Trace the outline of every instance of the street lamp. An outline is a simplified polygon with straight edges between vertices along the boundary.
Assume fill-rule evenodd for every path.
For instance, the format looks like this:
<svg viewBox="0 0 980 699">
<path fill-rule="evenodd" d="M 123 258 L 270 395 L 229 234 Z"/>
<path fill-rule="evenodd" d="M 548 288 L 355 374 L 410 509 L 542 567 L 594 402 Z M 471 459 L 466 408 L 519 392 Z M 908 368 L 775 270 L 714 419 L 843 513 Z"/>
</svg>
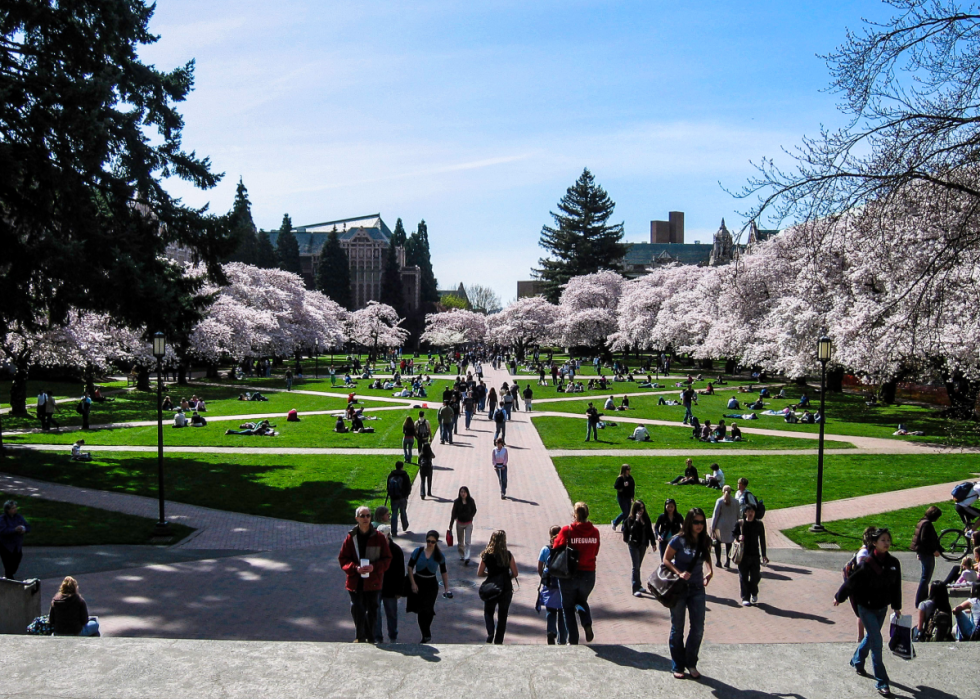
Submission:
<svg viewBox="0 0 980 699">
<path fill-rule="evenodd" d="M 153 337 L 153 355 L 157 360 L 158 416 L 158 481 L 159 519 L 154 530 L 154 537 L 171 537 L 171 531 L 165 516 L 163 462 L 163 423 L 162 400 L 162 360 L 165 355 L 166 347 L 166 338 L 162 332 L 156 332 Z"/>
<path fill-rule="evenodd" d="M 817 342 L 817 358 L 821 362 L 820 409 L 818 451 L 818 467 L 815 523 L 810 528 L 810 532 L 824 532 L 825 529 L 821 522 L 823 471 L 824 437 L 826 417 L 825 406 L 826 378 L 826 367 L 832 353 L 832 342 L 829 337 L 823 336 Z"/>
<path fill-rule="evenodd" d="M 318 377 L 318 360 L 319 354 L 318 337 L 315 341 L 315 379 L 319 378 Z"/>
</svg>

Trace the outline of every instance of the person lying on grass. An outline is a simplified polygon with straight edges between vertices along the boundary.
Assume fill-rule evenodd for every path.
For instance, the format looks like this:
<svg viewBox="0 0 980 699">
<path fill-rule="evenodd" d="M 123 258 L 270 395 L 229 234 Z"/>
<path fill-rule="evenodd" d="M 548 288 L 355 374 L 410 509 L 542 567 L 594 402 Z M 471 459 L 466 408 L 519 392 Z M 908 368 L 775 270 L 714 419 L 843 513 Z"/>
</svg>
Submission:
<svg viewBox="0 0 980 699">
<path fill-rule="evenodd" d="M 239 430 L 233 430 L 229 429 L 224 433 L 227 435 L 264 436 L 276 436 L 279 434 L 275 430 L 276 425 L 271 425 L 268 420 L 263 420 L 257 423 L 250 422 L 242 423 Z"/>
</svg>

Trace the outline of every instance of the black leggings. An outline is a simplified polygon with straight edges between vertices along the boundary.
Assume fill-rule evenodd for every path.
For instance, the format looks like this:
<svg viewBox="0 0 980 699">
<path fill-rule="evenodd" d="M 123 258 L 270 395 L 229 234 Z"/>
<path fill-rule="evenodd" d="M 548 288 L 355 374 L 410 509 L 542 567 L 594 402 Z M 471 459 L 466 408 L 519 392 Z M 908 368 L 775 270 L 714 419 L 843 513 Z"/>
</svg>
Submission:
<svg viewBox="0 0 980 699">
<path fill-rule="evenodd" d="M 4 578 L 13 579 L 19 567 L 23 555 L 22 551 L 12 552 L 0 545 L 0 559 L 2 561 L 4 572 Z"/>
<path fill-rule="evenodd" d="M 506 630 L 508 615 L 513 596 L 513 592 L 505 593 L 495 600 L 485 602 L 484 613 L 488 639 L 488 643 L 492 640 L 493 644 L 502 644 Z M 495 626 L 494 622 L 494 612 L 496 608 L 497 614 L 497 622 Z"/>
<path fill-rule="evenodd" d="M 721 546 L 722 542 L 718 541 L 717 540 L 714 544 L 714 548 L 716 559 L 717 564 L 721 566 Z M 726 559 L 730 557 L 732 543 L 725 543 Z"/>
<path fill-rule="evenodd" d="M 418 473 L 420 484 L 420 492 L 421 496 L 432 495 L 432 466 L 426 468 L 420 467 Z"/>
<path fill-rule="evenodd" d="M 431 577 L 424 577 L 416 575 L 415 579 L 418 590 L 418 624 L 422 635 L 425 639 L 431 637 L 431 624 L 435 615 L 434 607 L 438 596 L 439 585 L 435 576 Z"/>
</svg>

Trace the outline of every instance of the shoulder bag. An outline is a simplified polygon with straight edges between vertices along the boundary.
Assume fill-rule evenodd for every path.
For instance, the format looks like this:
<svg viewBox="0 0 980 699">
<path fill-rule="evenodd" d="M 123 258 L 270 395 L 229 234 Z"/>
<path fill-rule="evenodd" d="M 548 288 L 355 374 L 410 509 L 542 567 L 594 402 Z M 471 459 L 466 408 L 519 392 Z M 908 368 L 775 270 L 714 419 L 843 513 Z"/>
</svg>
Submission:
<svg viewBox="0 0 980 699">
<path fill-rule="evenodd" d="M 737 539 L 732 543 L 730 551 L 730 559 L 735 565 L 739 565 L 742 561 L 744 554 L 744 542 Z"/>
<path fill-rule="evenodd" d="M 551 576 L 560 579 L 569 579 L 577 572 L 579 563 L 579 552 L 570 546 L 566 545 L 561 547 L 557 547 L 553 549 L 548 562 L 547 567 Z"/>
<path fill-rule="evenodd" d="M 651 593 L 664 607 L 672 608 L 687 590 L 688 582 L 669 569 L 665 564 L 661 563 L 659 567 L 648 577 L 647 588 Z"/>
</svg>

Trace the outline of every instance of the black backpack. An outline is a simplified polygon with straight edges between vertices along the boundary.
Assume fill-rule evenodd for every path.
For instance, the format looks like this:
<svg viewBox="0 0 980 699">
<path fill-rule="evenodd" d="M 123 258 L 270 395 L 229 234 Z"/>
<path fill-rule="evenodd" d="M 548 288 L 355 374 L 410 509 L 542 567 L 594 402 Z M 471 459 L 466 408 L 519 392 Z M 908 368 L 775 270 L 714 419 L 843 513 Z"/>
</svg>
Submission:
<svg viewBox="0 0 980 699">
<path fill-rule="evenodd" d="M 550 575 L 555 578 L 562 579 L 567 579 L 572 577 L 577 572 L 579 563 L 580 555 L 578 550 L 566 545 L 552 548 L 547 567 Z"/>
<path fill-rule="evenodd" d="M 763 499 L 757 499 L 756 510 L 756 519 L 761 520 L 765 517 L 766 508 Z"/>
<path fill-rule="evenodd" d="M 952 619 L 950 614 L 942 611 L 936 610 L 928 620 L 922 636 L 919 640 L 926 642 L 939 642 L 952 641 Z"/>
<path fill-rule="evenodd" d="M 393 472 L 388 478 L 387 483 L 387 495 L 393 500 L 401 499 L 402 495 L 402 479 Z"/>
</svg>

